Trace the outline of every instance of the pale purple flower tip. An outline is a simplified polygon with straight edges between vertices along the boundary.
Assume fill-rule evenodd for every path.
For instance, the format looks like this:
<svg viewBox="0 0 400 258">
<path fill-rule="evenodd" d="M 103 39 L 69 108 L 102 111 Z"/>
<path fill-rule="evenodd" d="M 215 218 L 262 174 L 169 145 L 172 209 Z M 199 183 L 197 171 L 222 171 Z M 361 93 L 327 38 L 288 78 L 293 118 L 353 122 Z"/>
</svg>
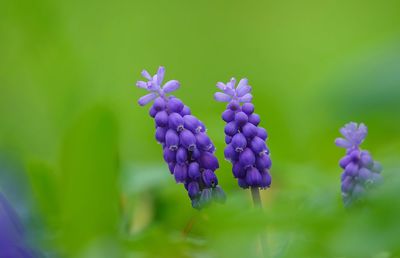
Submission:
<svg viewBox="0 0 400 258">
<path fill-rule="evenodd" d="M 138 80 L 136 84 L 137 87 L 145 89 L 151 92 L 152 95 L 149 94 L 139 99 L 139 105 L 143 106 L 147 104 L 153 100 L 158 96 L 164 97 L 168 93 L 175 91 L 179 88 L 179 82 L 175 80 L 168 81 L 163 87 L 162 84 L 165 74 L 165 67 L 160 66 L 156 74 L 152 76 L 144 69 L 141 74 L 144 78 L 148 80 L 147 82 Z M 155 97 L 153 97 L 155 93 Z"/>
<path fill-rule="evenodd" d="M 345 125 L 340 131 L 344 138 L 336 138 L 335 143 L 338 147 L 347 148 L 346 155 L 340 159 L 339 164 L 344 171 L 341 176 L 341 180 L 342 182 L 341 187 L 344 205 L 347 207 L 363 198 L 367 190 L 373 186 L 379 184 L 381 181 L 381 174 L 382 169 L 378 162 L 374 161 L 368 151 L 362 150 L 360 149 L 360 145 L 364 140 L 367 134 L 367 127 L 363 124 L 359 124 L 352 122 Z M 374 170 L 374 167 L 379 168 Z"/>
<path fill-rule="evenodd" d="M 339 147 L 347 148 L 352 147 L 356 147 L 360 145 L 364 140 L 367 135 L 367 127 L 362 123 L 358 124 L 353 122 L 350 122 L 340 129 L 341 134 L 344 136 L 344 140 L 343 138 L 337 138 L 335 141 L 336 145 Z"/>
</svg>

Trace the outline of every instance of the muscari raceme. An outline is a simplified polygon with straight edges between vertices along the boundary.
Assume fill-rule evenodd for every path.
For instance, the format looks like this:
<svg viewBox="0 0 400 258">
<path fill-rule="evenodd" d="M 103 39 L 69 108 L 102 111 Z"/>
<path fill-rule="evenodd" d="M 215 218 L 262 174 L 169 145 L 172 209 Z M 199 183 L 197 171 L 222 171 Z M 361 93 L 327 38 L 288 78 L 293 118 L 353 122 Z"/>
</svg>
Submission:
<svg viewBox="0 0 400 258">
<path fill-rule="evenodd" d="M 363 142 L 367 135 L 367 128 L 363 123 L 359 124 L 352 122 L 350 122 L 340 129 L 340 132 L 344 138 L 337 138 L 334 143 L 339 147 L 346 148 L 346 155 L 340 160 L 339 165 L 344 171 L 341 176 L 341 188 L 344 205 L 347 207 L 359 200 L 364 196 L 366 190 L 379 183 L 382 179 L 381 174 L 382 168 L 379 162 L 373 160 L 369 152 L 360 148 L 361 143 Z"/>
<path fill-rule="evenodd" d="M 232 163 L 232 171 L 234 176 L 238 181 L 238 185 L 242 188 L 259 188 L 264 189 L 270 187 L 271 183 L 271 177 L 269 171 L 271 167 L 271 160 L 269 154 L 269 150 L 265 142 L 268 136 L 264 128 L 259 126 L 260 118 L 254 111 L 254 105 L 251 103 L 252 99 L 251 88 L 248 84 L 248 80 L 244 78 L 239 81 L 237 87 L 235 87 L 236 81 L 233 77 L 230 81 L 225 84 L 219 81 L 216 86 L 223 92 L 217 92 L 214 96 L 217 101 L 224 102 L 228 102 L 226 109 L 222 114 L 222 119 L 227 123 L 225 127 L 225 141 L 227 145 L 224 152 L 225 158 Z"/>
<path fill-rule="evenodd" d="M 152 76 L 145 70 L 142 71 L 142 76 L 148 81 L 138 81 L 136 86 L 151 92 L 139 99 L 138 103 L 142 106 L 154 101 L 152 106 L 149 111 L 150 116 L 154 118 L 156 127 L 155 138 L 163 146 L 163 157 L 167 164 L 177 183 L 183 183 L 191 200 L 193 207 L 199 209 L 203 207 L 212 201 L 223 202 L 225 199 L 225 194 L 222 189 L 218 184 L 218 180 L 214 171 L 220 167 L 217 159 L 214 154 L 215 148 L 212 142 L 206 133 L 206 129 L 203 123 L 191 114 L 190 108 L 184 104 L 181 100 L 171 95 L 166 95 L 176 90 L 181 86 L 177 80 L 171 80 L 162 85 L 165 73 L 165 68 L 160 66 L 156 74 Z"/>
</svg>

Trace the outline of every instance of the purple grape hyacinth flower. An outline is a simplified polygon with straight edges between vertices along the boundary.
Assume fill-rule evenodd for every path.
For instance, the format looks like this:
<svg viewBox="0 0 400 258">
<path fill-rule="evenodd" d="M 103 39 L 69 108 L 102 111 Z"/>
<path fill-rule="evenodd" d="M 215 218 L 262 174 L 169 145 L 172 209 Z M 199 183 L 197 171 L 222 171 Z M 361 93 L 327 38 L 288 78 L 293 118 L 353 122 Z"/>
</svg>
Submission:
<svg viewBox="0 0 400 258">
<path fill-rule="evenodd" d="M 223 92 L 217 92 L 214 96 L 217 101 L 224 102 L 228 102 L 227 108 L 222 114 L 222 119 L 227 123 L 225 127 L 225 141 L 227 145 L 224 152 L 225 158 L 232 163 L 232 170 L 234 177 L 238 179 L 238 185 L 242 188 L 265 189 L 271 186 L 271 177 L 269 171 L 271 167 L 271 160 L 269 154 L 269 150 L 265 142 L 268 136 L 266 130 L 259 126 L 260 118 L 254 111 L 254 106 L 251 102 L 252 100 L 251 88 L 248 84 L 248 80 L 244 78 L 239 81 L 237 87 L 235 87 L 236 81 L 234 77 L 230 81 L 225 84 L 219 81 L 216 86 Z"/>
<path fill-rule="evenodd" d="M 197 209 L 200 209 L 214 200 L 222 203 L 225 199 L 225 194 L 222 189 L 218 184 L 218 180 L 214 171 L 220 167 L 217 159 L 214 154 L 215 148 L 209 137 L 207 136 L 205 127 L 202 122 L 192 115 L 189 107 L 185 105 L 181 100 L 173 96 L 166 95 L 176 90 L 181 86 L 177 80 L 171 80 L 162 85 L 165 72 L 164 66 L 159 68 L 156 74 L 152 76 L 144 69 L 141 75 L 149 81 L 138 81 L 136 85 L 140 88 L 146 89 L 149 93 L 139 99 L 138 103 L 142 106 L 154 101 L 149 113 L 154 118 L 156 129 L 155 138 L 163 146 L 163 156 L 168 165 L 170 171 L 173 175 L 177 183 L 182 183 L 187 191 L 193 207 Z"/>
<path fill-rule="evenodd" d="M 363 142 L 367 135 L 367 127 L 362 123 L 358 124 L 353 122 L 350 122 L 340 129 L 340 132 L 344 138 L 337 138 L 334 143 L 339 147 L 346 148 L 346 155 L 340 160 L 339 165 L 344 171 L 341 176 L 341 189 L 344 205 L 347 207 L 356 201 L 362 198 L 366 190 L 379 183 L 382 179 L 381 174 L 382 168 L 379 162 L 373 160 L 369 152 L 360 148 L 361 143 Z"/>
</svg>

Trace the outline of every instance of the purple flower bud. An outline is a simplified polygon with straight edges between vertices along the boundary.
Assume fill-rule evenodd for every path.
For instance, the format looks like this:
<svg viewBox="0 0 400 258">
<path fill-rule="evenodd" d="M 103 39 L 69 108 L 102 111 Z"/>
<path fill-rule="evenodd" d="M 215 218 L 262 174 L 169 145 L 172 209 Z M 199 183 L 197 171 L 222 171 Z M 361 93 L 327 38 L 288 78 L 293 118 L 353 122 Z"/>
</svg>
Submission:
<svg viewBox="0 0 400 258">
<path fill-rule="evenodd" d="M 358 150 L 352 150 L 349 154 L 350 157 L 352 161 L 357 162 L 359 161 L 360 157 L 360 151 Z"/>
<path fill-rule="evenodd" d="M 344 193 L 348 193 L 352 190 L 353 186 L 353 182 L 352 177 L 348 176 L 346 176 L 342 183 L 342 192 Z"/>
<path fill-rule="evenodd" d="M 215 200 L 220 203 L 224 203 L 226 199 L 226 196 L 224 192 L 220 186 L 216 186 L 216 187 L 212 189 L 212 196 L 214 199 Z"/>
<path fill-rule="evenodd" d="M 180 134 L 180 143 L 186 148 L 191 151 L 193 151 L 196 147 L 196 138 L 192 132 L 188 130 L 183 130 Z"/>
<path fill-rule="evenodd" d="M 231 122 L 229 122 L 225 127 L 225 134 L 229 136 L 233 136 L 238 132 L 238 128 L 236 123 L 233 121 Z"/>
<path fill-rule="evenodd" d="M 260 172 L 254 167 L 249 167 L 246 172 L 246 181 L 249 186 L 255 187 L 259 187 L 262 181 L 262 178 Z"/>
<path fill-rule="evenodd" d="M 372 171 L 376 173 L 380 173 L 382 171 L 382 167 L 380 163 L 376 161 L 375 160 L 372 167 Z"/>
<path fill-rule="evenodd" d="M 372 172 L 366 168 L 361 168 L 358 173 L 358 176 L 361 180 L 365 181 L 370 180 L 372 176 Z"/>
<path fill-rule="evenodd" d="M 248 119 L 248 117 L 244 112 L 240 111 L 235 114 L 235 121 L 238 126 L 241 127 L 247 123 Z"/>
<path fill-rule="evenodd" d="M 170 112 L 174 112 L 179 113 L 183 109 L 184 105 L 180 99 L 176 98 L 170 98 L 168 102 L 167 106 Z"/>
<path fill-rule="evenodd" d="M 188 159 L 187 150 L 185 148 L 181 147 L 177 150 L 176 155 L 176 160 L 179 164 L 186 163 L 187 159 Z"/>
<path fill-rule="evenodd" d="M 213 146 L 213 145 L 209 137 L 204 133 L 199 133 L 197 134 L 196 134 L 197 148 L 201 149 L 202 150 L 206 151 L 210 150 Z"/>
<path fill-rule="evenodd" d="M 258 126 L 260 122 L 260 118 L 259 115 L 258 115 L 254 113 L 252 114 L 248 117 L 248 121 L 256 126 Z"/>
<path fill-rule="evenodd" d="M 350 176 L 357 176 L 358 172 L 358 170 L 359 168 L 357 163 L 350 162 L 346 167 L 345 169 L 345 173 Z"/>
<path fill-rule="evenodd" d="M 158 142 L 161 143 L 165 142 L 165 137 L 167 129 L 164 127 L 157 127 L 156 130 L 155 137 Z"/>
<path fill-rule="evenodd" d="M 264 128 L 260 127 L 258 127 L 257 130 L 257 136 L 264 140 L 264 141 L 266 140 L 268 136 L 267 132 Z"/>
<path fill-rule="evenodd" d="M 245 149 L 247 145 L 247 141 L 243 134 L 239 133 L 237 134 L 236 134 L 232 137 L 232 141 L 231 144 L 233 148 L 234 148 L 236 152 L 241 152 Z"/>
<path fill-rule="evenodd" d="M 199 163 L 202 168 L 213 170 L 213 171 L 219 168 L 219 164 L 217 158 L 212 154 L 208 152 L 202 152 L 199 161 Z"/>
<path fill-rule="evenodd" d="M 227 105 L 227 109 L 229 109 L 233 111 L 236 111 L 240 109 L 240 105 L 238 101 L 232 101 Z"/>
<path fill-rule="evenodd" d="M 172 175 L 174 172 L 175 167 L 176 163 L 174 162 L 169 162 L 168 165 L 169 170 Z"/>
<path fill-rule="evenodd" d="M 240 164 L 246 169 L 249 167 L 254 165 L 255 163 L 255 156 L 253 152 L 250 148 L 246 148 L 241 154 L 240 152 L 239 160 Z"/>
<path fill-rule="evenodd" d="M 238 162 L 234 162 L 236 163 L 233 163 L 232 171 L 235 178 L 244 178 L 246 176 L 246 172 L 242 165 Z"/>
<path fill-rule="evenodd" d="M 254 153 L 256 153 L 258 155 L 265 153 L 267 148 L 265 142 L 260 138 L 256 136 L 251 141 L 250 146 Z"/>
<path fill-rule="evenodd" d="M 339 162 L 340 168 L 341 166 L 344 170 L 345 168 L 351 161 L 351 157 L 349 156 L 344 156 Z"/>
<path fill-rule="evenodd" d="M 248 115 L 251 115 L 254 111 L 254 105 L 251 103 L 244 103 L 242 106 L 242 111 Z"/>
<path fill-rule="evenodd" d="M 191 151 L 190 150 L 191 155 L 191 159 L 193 160 L 197 160 L 199 159 L 201 155 L 201 151 L 196 148 L 197 149 L 195 149 Z"/>
<path fill-rule="evenodd" d="M 217 178 L 212 170 L 207 169 L 202 173 L 202 177 L 204 184 L 208 187 L 215 187 L 218 183 L 218 182 Z"/>
<path fill-rule="evenodd" d="M 189 165 L 188 170 L 188 174 L 190 178 L 195 180 L 199 179 L 201 175 L 200 172 L 200 168 L 198 163 L 196 162 L 191 162 Z"/>
<path fill-rule="evenodd" d="M 170 148 L 164 148 L 163 151 L 163 155 L 164 159 L 167 163 L 176 162 L 176 152 L 171 150 Z"/>
<path fill-rule="evenodd" d="M 171 150 L 175 151 L 178 149 L 180 138 L 175 130 L 171 129 L 167 129 L 169 130 L 166 132 L 165 138 L 166 146 Z"/>
<path fill-rule="evenodd" d="M 169 127 L 179 132 L 183 130 L 184 128 L 184 121 L 181 115 L 177 113 L 171 113 L 169 116 Z"/>
<path fill-rule="evenodd" d="M 155 116 L 155 122 L 158 127 L 164 127 L 168 125 L 168 113 L 165 111 L 162 111 L 158 112 Z"/>
<path fill-rule="evenodd" d="M 355 198 L 359 198 L 365 194 L 365 190 L 363 186 L 359 184 L 356 184 L 354 187 L 352 194 Z"/>
<path fill-rule="evenodd" d="M 261 155 L 256 158 L 256 167 L 261 171 L 263 171 L 265 169 L 270 169 L 272 163 L 270 157 L 267 155 Z"/>
<path fill-rule="evenodd" d="M 199 120 L 195 117 L 191 115 L 187 115 L 183 117 L 184 123 L 184 127 L 189 130 L 193 133 L 196 133 L 197 128 L 201 125 L 199 125 Z"/>
<path fill-rule="evenodd" d="M 238 160 L 239 156 L 238 152 L 236 152 L 234 147 L 230 144 L 226 146 L 224 150 L 224 155 L 227 160 L 234 161 Z"/>
<path fill-rule="evenodd" d="M 191 199 L 192 198 L 193 198 L 200 194 L 200 190 L 199 185 L 197 182 L 193 181 L 188 184 L 188 193 Z"/>
<path fill-rule="evenodd" d="M 166 101 L 161 97 L 157 97 L 154 102 L 153 106 L 156 111 L 160 111 L 165 109 L 166 107 Z"/>
<path fill-rule="evenodd" d="M 149 114 L 152 118 L 156 118 L 155 117 L 157 113 L 157 110 L 152 106 L 149 110 Z"/>
<path fill-rule="evenodd" d="M 360 161 L 362 166 L 367 168 L 371 168 L 373 165 L 373 160 L 370 154 L 366 152 L 362 152 L 364 153 L 361 153 Z"/>
<path fill-rule="evenodd" d="M 202 190 L 201 193 L 199 201 L 201 206 L 206 206 L 212 199 L 212 190 L 210 188 L 206 188 Z"/>
<path fill-rule="evenodd" d="M 201 121 L 199 121 L 199 125 L 196 130 L 196 133 L 205 132 L 206 132 L 206 129 L 204 125 Z"/>
<path fill-rule="evenodd" d="M 222 114 L 222 119 L 226 122 L 228 123 L 234 120 L 235 118 L 235 112 L 229 109 L 225 110 Z"/>
<path fill-rule="evenodd" d="M 239 187 L 244 188 L 242 189 L 246 189 L 250 186 L 247 184 L 247 182 L 245 178 L 238 178 L 238 183 Z"/>
<path fill-rule="evenodd" d="M 250 123 L 246 123 L 243 127 L 242 129 L 242 133 L 244 134 L 246 138 L 252 138 L 256 136 L 258 131 L 257 127 L 254 125 Z"/>
<path fill-rule="evenodd" d="M 186 116 L 187 115 L 191 115 L 191 111 L 189 107 L 185 105 L 184 106 L 184 107 L 181 111 L 180 113 L 182 117 Z"/>
<path fill-rule="evenodd" d="M 184 164 L 176 164 L 175 167 L 174 172 L 174 176 L 177 183 L 184 183 L 187 178 L 187 166 Z"/>
<path fill-rule="evenodd" d="M 261 174 L 262 178 L 261 182 L 260 187 L 265 188 L 266 188 L 270 187 L 272 180 L 272 179 L 268 171 L 269 170 L 263 170 L 265 171 L 261 173 L 263 174 Z"/>
</svg>

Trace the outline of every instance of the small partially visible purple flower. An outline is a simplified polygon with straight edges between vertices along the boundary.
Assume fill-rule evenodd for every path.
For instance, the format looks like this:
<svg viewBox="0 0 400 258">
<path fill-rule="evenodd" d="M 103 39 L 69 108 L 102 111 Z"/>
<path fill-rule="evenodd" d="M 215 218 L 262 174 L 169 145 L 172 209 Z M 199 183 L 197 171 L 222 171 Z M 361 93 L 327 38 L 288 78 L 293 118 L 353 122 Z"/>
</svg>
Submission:
<svg viewBox="0 0 400 258">
<path fill-rule="evenodd" d="M 214 154 L 215 148 L 212 142 L 205 132 L 205 128 L 202 122 L 192 115 L 189 107 L 185 105 L 181 100 L 175 97 L 165 95 L 178 89 L 180 85 L 178 81 L 174 80 L 169 81 L 162 85 L 165 73 L 165 69 L 161 66 L 153 77 L 144 69 L 142 75 L 148 81 L 138 81 L 136 85 L 140 88 L 146 89 L 150 93 L 140 98 L 138 103 L 142 106 L 154 101 L 149 113 L 155 120 L 156 129 L 155 138 L 163 146 L 163 156 L 168 165 L 169 170 L 174 177 L 177 183 L 183 183 L 192 202 L 193 207 L 199 209 L 207 205 L 213 200 L 220 202 L 225 201 L 225 195 L 222 189 L 218 184 L 218 180 L 215 174 L 215 170 L 219 167 L 218 161 Z"/>
<path fill-rule="evenodd" d="M 217 101 L 224 102 L 229 102 L 226 109 L 222 114 L 222 119 L 227 123 L 224 130 L 226 135 L 225 140 L 227 145 L 224 152 L 225 158 L 231 162 L 233 166 L 232 168 L 233 176 L 238 179 L 238 185 L 243 188 L 259 188 L 264 189 L 270 187 L 271 179 L 269 172 L 271 165 L 271 161 L 269 155 L 269 150 L 266 145 L 267 133 L 265 129 L 258 126 L 260 122 L 260 116 L 254 113 L 254 106 L 251 102 L 253 97 L 251 93 L 251 88 L 248 84 L 248 80 L 244 78 L 239 81 L 237 87 L 235 87 L 236 81 L 233 77 L 228 83 L 217 82 L 217 87 L 223 92 L 217 92 L 214 96 Z"/>
<path fill-rule="evenodd" d="M 366 190 L 382 181 L 381 173 L 382 169 L 379 162 L 373 160 L 369 152 L 360 148 L 361 143 L 363 142 L 367 135 L 367 127 L 362 123 L 358 124 L 353 122 L 350 122 L 340 129 L 340 132 L 344 138 L 337 138 L 334 143 L 339 147 L 346 148 L 346 154 L 339 162 L 340 167 L 345 170 L 344 171 L 341 176 L 341 180 L 342 184 L 341 187 L 343 202 L 346 207 L 359 200 L 364 196 Z"/>
<path fill-rule="evenodd" d="M 32 258 L 41 257 L 41 254 L 28 246 L 23 225 L 21 223 L 16 212 L 8 201 L 0 191 L 0 257 L 27 258 Z"/>
</svg>

